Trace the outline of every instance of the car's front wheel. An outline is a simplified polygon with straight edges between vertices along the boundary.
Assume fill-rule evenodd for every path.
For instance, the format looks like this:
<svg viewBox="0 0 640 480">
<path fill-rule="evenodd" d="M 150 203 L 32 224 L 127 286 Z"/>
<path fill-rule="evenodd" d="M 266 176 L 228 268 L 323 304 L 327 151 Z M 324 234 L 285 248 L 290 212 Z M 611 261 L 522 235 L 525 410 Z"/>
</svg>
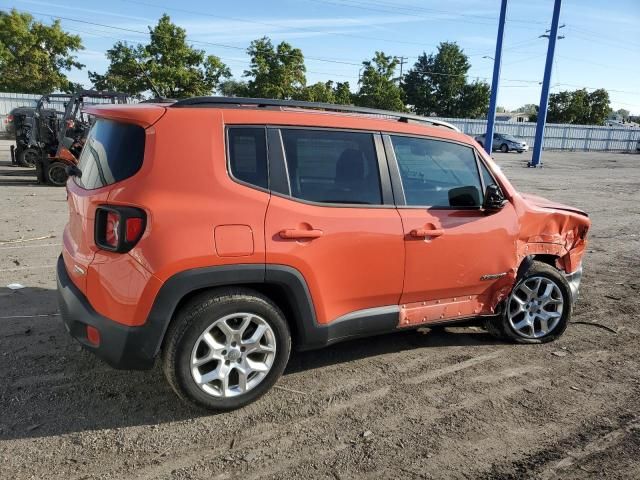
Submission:
<svg viewBox="0 0 640 480">
<path fill-rule="evenodd" d="M 530 268 L 514 287 L 507 300 L 502 314 L 494 317 L 489 317 L 485 323 L 487 329 L 492 335 L 520 343 L 544 343 L 555 340 L 565 331 L 571 315 L 572 307 L 572 296 L 570 288 L 564 276 L 560 271 L 545 263 L 534 261 Z"/>
<path fill-rule="evenodd" d="M 241 407 L 256 400 L 273 386 L 284 370 L 289 358 L 291 343 L 289 328 L 280 309 L 266 297 L 252 290 L 235 288 L 207 292 L 196 297 L 179 311 L 168 331 L 162 355 L 163 368 L 170 385 L 181 398 L 212 410 L 229 410 Z"/>
</svg>

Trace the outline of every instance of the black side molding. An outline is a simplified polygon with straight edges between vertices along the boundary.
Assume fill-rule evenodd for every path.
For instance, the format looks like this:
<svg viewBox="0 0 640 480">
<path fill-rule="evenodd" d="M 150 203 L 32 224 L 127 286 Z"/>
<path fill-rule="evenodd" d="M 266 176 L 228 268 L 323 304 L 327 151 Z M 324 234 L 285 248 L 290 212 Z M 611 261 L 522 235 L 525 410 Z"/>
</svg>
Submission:
<svg viewBox="0 0 640 480">
<path fill-rule="evenodd" d="M 367 309 L 349 313 L 323 326 L 317 322 L 314 305 L 306 281 L 300 272 L 293 268 L 282 265 L 248 264 L 211 267 L 194 269 L 181 272 L 168 279 L 159 290 L 146 323 L 138 327 L 125 326 L 98 314 L 69 278 L 61 256 L 58 261 L 58 293 L 60 310 L 68 330 L 83 346 L 116 368 L 127 369 L 150 369 L 161 348 L 164 337 L 176 310 L 185 296 L 204 289 L 236 285 L 254 286 L 259 291 L 261 286 L 276 286 L 288 304 L 289 320 L 296 332 L 295 346 L 299 351 L 319 348 L 349 339 L 397 331 L 399 316 L 399 306 L 395 305 Z M 103 340 L 99 346 L 92 346 L 86 338 L 86 325 L 95 326 L 100 332 Z"/>
</svg>

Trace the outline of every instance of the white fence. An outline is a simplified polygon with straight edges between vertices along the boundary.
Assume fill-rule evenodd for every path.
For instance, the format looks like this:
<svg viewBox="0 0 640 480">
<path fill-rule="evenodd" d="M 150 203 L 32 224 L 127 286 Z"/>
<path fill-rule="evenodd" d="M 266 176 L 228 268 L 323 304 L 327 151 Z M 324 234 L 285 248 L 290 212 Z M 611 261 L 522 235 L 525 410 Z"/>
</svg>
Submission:
<svg viewBox="0 0 640 480">
<path fill-rule="evenodd" d="M 544 149 L 550 150 L 607 151 L 634 151 L 640 138 L 640 128 L 636 127 L 623 128 L 617 127 L 561 124 L 551 124 L 547 123 L 545 128 L 544 143 Z M 528 122 L 495 122 L 495 132 L 512 135 L 526 141 L 532 148 L 535 140 L 536 123 Z M 457 126 L 463 133 L 473 136 L 485 133 L 487 120 L 444 118 L 438 118 Z"/>
</svg>

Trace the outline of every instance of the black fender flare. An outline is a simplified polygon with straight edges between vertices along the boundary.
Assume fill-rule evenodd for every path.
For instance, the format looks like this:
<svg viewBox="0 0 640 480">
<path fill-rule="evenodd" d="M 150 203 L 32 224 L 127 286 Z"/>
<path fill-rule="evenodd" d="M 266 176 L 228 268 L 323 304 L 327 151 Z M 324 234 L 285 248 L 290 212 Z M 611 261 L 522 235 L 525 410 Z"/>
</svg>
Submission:
<svg viewBox="0 0 640 480">
<path fill-rule="evenodd" d="M 245 264 L 199 268 L 180 272 L 168 279 L 159 290 L 145 325 L 146 335 L 140 345 L 144 357 L 155 358 L 161 349 L 166 332 L 181 301 L 188 295 L 199 290 L 236 285 L 254 286 L 259 290 L 261 286 L 277 286 L 286 298 L 290 312 L 289 321 L 295 329 L 296 337 L 296 350 L 311 350 L 349 339 L 386 333 L 393 331 L 397 328 L 400 308 L 396 305 L 379 307 L 348 313 L 327 324 L 318 324 L 313 301 L 305 277 L 296 269 L 286 265 L 268 264 Z"/>
<path fill-rule="evenodd" d="M 526 274 L 533 264 L 534 260 L 533 255 L 529 255 L 524 258 L 520 264 L 517 271 L 514 286 L 518 283 L 521 278 Z"/>
<path fill-rule="evenodd" d="M 308 287 L 301 273 L 294 268 L 282 265 L 244 264 L 198 268 L 183 271 L 173 275 L 162 285 L 150 310 L 147 321 L 144 326 L 147 331 L 146 339 L 140 347 L 146 357 L 154 358 L 159 352 L 167 330 L 176 310 L 183 299 L 190 294 L 197 291 L 212 288 L 239 285 L 275 285 L 282 289 L 287 297 L 293 318 L 288 320 L 295 322 L 300 346 L 318 344 L 322 346 L 323 342 L 316 332 L 316 314 Z"/>
</svg>

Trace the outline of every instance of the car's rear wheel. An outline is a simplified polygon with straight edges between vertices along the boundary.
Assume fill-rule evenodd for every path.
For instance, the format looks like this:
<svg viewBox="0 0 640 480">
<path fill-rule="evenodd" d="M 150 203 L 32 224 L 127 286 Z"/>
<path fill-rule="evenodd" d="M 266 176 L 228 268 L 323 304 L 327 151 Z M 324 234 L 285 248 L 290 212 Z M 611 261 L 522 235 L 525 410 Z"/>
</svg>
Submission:
<svg viewBox="0 0 640 480">
<path fill-rule="evenodd" d="M 65 186 L 68 176 L 66 172 L 66 165 L 61 162 L 53 162 L 47 167 L 46 174 L 46 179 L 49 184 L 56 186 Z"/>
<path fill-rule="evenodd" d="M 508 153 L 509 149 L 508 145 L 506 144 L 502 144 L 500 148 L 500 151 L 503 153 Z"/>
<path fill-rule="evenodd" d="M 561 272 L 549 265 L 535 261 L 530 268 L 514 287 L 506 302 L 501 315 L 488 318 L 485 323 L 487 329 L 492 335 L 520 343 L 545 343 L 557 339 L 565 330 L 571 315 L 572 307 L 572 299 L 570 287 Z"/>
<path fill-rule="evenodd" d="M 288 361 L 291 347 L 291 339 L 288 326 L 280 309 L 267 298 L 252 290 L 235 288 L 207 292 L 196 297 L 180 310 L 167 333 L 162 355 L 163 368 L 170 385 L 182 399 L 212 410 L 229 410 L 241 407 L 256 400 L 270 389 L 281 375 Z"/>
</svg>

